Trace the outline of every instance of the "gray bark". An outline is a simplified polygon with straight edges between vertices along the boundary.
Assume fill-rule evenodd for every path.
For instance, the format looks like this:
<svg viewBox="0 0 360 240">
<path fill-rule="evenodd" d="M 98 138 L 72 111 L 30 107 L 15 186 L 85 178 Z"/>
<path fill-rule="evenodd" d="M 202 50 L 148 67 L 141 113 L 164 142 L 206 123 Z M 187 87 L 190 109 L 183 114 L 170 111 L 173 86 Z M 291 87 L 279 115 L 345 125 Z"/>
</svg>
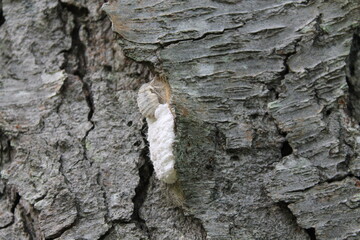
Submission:
<svg viewBox="0 0 360 240">
<path fill-rule="evenodd" d="M 112 0 L 101 11 L 102 2 L 65 0 L 1 1 L 0 12 L 0 239 L 12 240 L 25 239 L 184 239 L 245 239 L 360 239 L 360 127 L 360 67 L 359 58 L 360 34 L 359 30 L 360 2 L 341 0 L 327 1 L 273 0 L 269 1 L 213 0 L 182 1 L 178 0 L 159 1 Z M 147 125 L 136 106 L 137 90 L 155 74 L 164 77 L 171 87 L 171 102 L 176 114 L 176 168 L 179 179 L 175 185 L 168 185 L 156 179 L 150 159 L 146 138 Z"/>
</svg>

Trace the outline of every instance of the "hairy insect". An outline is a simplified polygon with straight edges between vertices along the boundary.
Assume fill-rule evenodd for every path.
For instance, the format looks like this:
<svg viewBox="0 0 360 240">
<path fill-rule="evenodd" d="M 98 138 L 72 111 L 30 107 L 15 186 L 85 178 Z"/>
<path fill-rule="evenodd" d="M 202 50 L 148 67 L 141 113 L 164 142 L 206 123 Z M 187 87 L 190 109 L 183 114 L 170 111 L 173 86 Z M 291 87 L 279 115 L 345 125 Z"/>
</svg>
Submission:
<svg viewBox="0 0 360 240">
<path fill-rule="evenodd" d="M 142 115 L 147 118 L 154 118 L 154 114 L 156 109 L 159 105 L 160 104 L 159 100 L 159 96 L 156 91 L 154 87 L 149 83 L 145 83 L 147 84 L 142 85 L 140 89 L 139 89 L 137 101 L 139 109 Z"/>
<path fill-rule="evenodd" d="M 148 128 L 148 134 L 147 138 L 149 143 L 150 157 L 153 164 L 154 170 L 158 179 L 166 183 L 171 184 L 176 182 L 177 178 L 175 167 L 175 157 L 173 153 L 173 144 L 175 140 L 174 123 L 174 117 L 170 109 L 169 104 L 160 104 L 156 110 L 154 119 L 147 118 Z"/>
<path fill-rule="evenodd" d="M 138 93 L 137 103 L 140 111 L 146 118 L 148 126 L 148 131 L 147 138 L 149 143 L 150 157 L 153 164 L 156 175 L 158 179 L 168 184 L 172 184 L 176 182 L 177 176 L 175 168 L 175 157 L 173 153 L 173 144 L 175 139 L 174 124 L 174 116 L 171 110 L 169 101 L 170 93 L 170 88 L 162 78 L 154 78 L 152 81 L 141 86 Z"/>
</svg>

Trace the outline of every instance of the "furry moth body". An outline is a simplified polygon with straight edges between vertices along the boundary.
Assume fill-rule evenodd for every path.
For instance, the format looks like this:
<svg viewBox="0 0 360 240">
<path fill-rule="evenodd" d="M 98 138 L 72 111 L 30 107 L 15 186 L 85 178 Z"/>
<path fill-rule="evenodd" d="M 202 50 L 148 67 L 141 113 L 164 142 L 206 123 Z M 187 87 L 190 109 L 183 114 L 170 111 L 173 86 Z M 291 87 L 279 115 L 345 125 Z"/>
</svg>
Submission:
<svg viewBox="0 0 360 240">
<path fill-rule="evenodd" d="M 174 126 L 174 117 L 171 111 L 168 103 L 161 104 L 162 97 L 150 83 L 147 83 L 142 86 L 139 91 L 137 100 L 139 109 L 143 116 L 146 117 L 148 125 L 148 137 L 150 153 L 150 158 L 153 163 L 157 178 L 166 183 L 172 184 L 177 181 L 176 171 L 174 167 L 175 163 L 175 158 L 173 154 L 173 144 L 175 139 Z"/>
<path fill-rule="evenodd" d="M 150 158 L 153 163 L 154 168 L 157 178 L 167 183 L 171 184 L 175 182 L 177 178 L 176 176 L 176 172 L 174 167 L 175 163 L 175 158 L 173 154 L 173 144 L 175 139 L 174 126 L 174 118 L 168 104 L 160 104 L 155 111 L 154 118 L 147 118 L 148 128 L 148 137 L 150 153 Z"/>
<path fill-rule="evenodd" d="M 149 83 L 142 85 L 140 89 L 139 89 L 137 101 L 139 109 L 142 115 L 147 118 L 154 118 L 154 114 L 156 109 L 159 105 L 160 104 L 159 100 L 159 96 L 157 95 L 154 87 Z"/>
</svg>

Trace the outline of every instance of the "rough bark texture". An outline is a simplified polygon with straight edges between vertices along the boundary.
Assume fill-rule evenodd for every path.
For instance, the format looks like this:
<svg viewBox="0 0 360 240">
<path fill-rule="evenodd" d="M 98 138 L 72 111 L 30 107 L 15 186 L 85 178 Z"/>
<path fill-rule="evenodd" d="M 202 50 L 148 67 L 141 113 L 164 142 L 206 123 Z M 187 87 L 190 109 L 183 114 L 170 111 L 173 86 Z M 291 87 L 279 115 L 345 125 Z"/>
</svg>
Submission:
<svg viewBox="0 0 360 240">
<path fill-rule="evenodd" d="M 113 23 L 101 9 L 102 2 L 91 0 L 38 0 L 22 1 L 0 0 L 0 239 L 12 240 L 27 239 L 135 239 L 242 239 L 246 240 L 257 239 L 360 239 L 360 109 L 358 103 L 360 99 L 360 2 L 356 0 L 281 0 L 194 0 L 113 0 L 103 6 Z M 166 185 L 155 178 L 149 156 L 146 138 L 147 126 L 136 105 L 136 92 L 142 84 L 149 81 L 150 74 L 165 76 L 172 89 L 172 102 L 176 115 L 176 164 L 179 180 L 175 185 Z M 113 34 L 110 24 L 120 36 Z"/>
</svg>

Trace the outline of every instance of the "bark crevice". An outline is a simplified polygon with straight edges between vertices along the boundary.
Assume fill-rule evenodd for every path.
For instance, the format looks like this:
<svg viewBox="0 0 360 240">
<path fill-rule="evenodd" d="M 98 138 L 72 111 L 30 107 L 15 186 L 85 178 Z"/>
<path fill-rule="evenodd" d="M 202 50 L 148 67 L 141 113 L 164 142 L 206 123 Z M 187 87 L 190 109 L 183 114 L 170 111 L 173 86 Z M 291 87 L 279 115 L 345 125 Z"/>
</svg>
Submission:
<svg viewBox="0 0 360 240">
<path fill-rule="evenodd" d="M 19 204 L 20 202 L 21 196 L 17 193 L 19 192 L 13 191 L 13 188 L 10 188 L 8 192 L 9 192 L 11 205 L 10 211 L 12 214 L 13 215 L 11 221 L 7 224 L 1 227 L 0 228 L 0 229 L 4 229 L 14 224 L 15 220 L 15 210 Z M 5 184 L 4 191 L 5 193 L 6 191 L 7 186 Z"/>
<path fill-rule="evenodd" d="M 188 38 L 179 40 L 169 41 L 168 41 L 164 43 L 159 43 L 161 47 L 161 48 L 165 48 L 171 45 L 180 43 L 181 42 L 194 41 L 198 41 L 203 39 L 207 37 L 208 36 L 218 36 L 223 34 L 229 31 L 232 31 L 243 27 L 246 23 L 245 20 L 243 23 L 238 26 L 233 27 L 229 28 L 224 28 L 223 30 L 219 31 L 210 32 L 206 32 L 199 37 L 195 38 Z"/>
<path fill-rule="evenodd" d="M 336 182 L 340 182 L 346 179 L 347 178 L 358 178 L 351 173 L 348 173 L 348 174 L 337 177 L 335 177 L 330 179 L 326 179 L 324 182 L 328 183 L 328 184 Z M 316 185 L 319 185 L 321 183 L 323 183 L 321 182 L 318 184 Z"/>
<path fill-rule="evenodd" d="M 75 219 L 70 225 L 63 228 L 59 230 L 60 231 L 46 238 L 47 239 L 55 239 L 62 236 L 63 233 L 77 225 L 79 221 L 80 215 L 79 217 L 80 210 L 81 212 L 80 207 L 78 199 L 77 199 L 75 194 L 72 192 L 71 187 L 71 183 L 68 179 L 63 169 L 63 159 L 64 158 L 60 157 L 59 162 L 59 171 L 62 176 L 63 176 L 65 184 L 68 185 L 67 189 L 75 196 L 74 199 L 74 203 L 76 210 L 76 217 Z"/>
<path fill-rule="evenodd" d="M 28 235 L 30 240 L 40 240 L 45 239 L 45 238 L 40 228 L 38 220 L 38 213 L 36 209 L 34 209 L 34 207 L 19 196 L 17 194 L 18 203 L 16 208 L 17 208 L 20 214 L 21 222 L 22 220 L 24 232 Z"/>
<path fill-rule="evenodd" d="M 67 10 L 73 14 L 74 20 L 74 27 L 71 33 L 72 42 L 71 43 L 71 48 L 65 52 L 65 70 L 69 73 L 75 75 L 79 77 L 83 85 L 82 89 L 88 106 L 89 107 L 88 120 L 93 123 L 91 120 L 94 113 L 94 103 L 91 91 L 91 86 L 83 79 L 86 74 L 87 68 L 86 57 L 85 52 L 86 54 L 86 45 L 81 41 L 80 36 L 80 28 L 84 25 L 80 22 L 83 21 L 83 17 L 86 17 L 90 11 L 86 8 L 82 8 L 66 3 L 60 2 L 62 8 Z M 76 61 L 75 65 L 69 64 L 69 58 L 74 57 Z"/>
<path fill-rule="evenodd" d="M 107 230 L 98 240 L 104 240 L 115 231 L 115 225 L 120 224 L 129 224 L 133 223 L 139 229 L 151 240 L 151 233 L 149 229 L 146 224 L 146 222 L 141 216 L 140 211 L 146 199 L 150 183 L 150 178 L 152 177 L 154 170 L 150 158 L 149 148 L 149 144 L 146 138 L 147 125 L 145 121 L 141 130 L 141 135 L 145 144 L 145 146 L 140 153 L 138 169 L 139 177 L 139 182 L 135 190 L 135 195 L 132 199 L 133 205 L 133 212 L 129 221 L 120 219 L 114 220 L 107 223 L 113 226 Z M 99 179 L 97 183 L 101 186 Z M 104 193 L 104 199 L 106 200 L 105 195 Z"/>
<path fill-rule="evenodd" d="M 10 163 L 11 162 L 14 155 L 14 150 L 12 146 L 11 145 L 11 140 L 8 136 L 3 133 L 1 129 L 0 130 L 0 171 L 6 163 Z"/>
<path fill-rule="evenodd" d="M 358 53 L 360 50 L 360 34 L 359 36 L 360 30 L 360 26 L 356 33 L 353 34 L 353 38 L 349 56 L 348 60 L 348 64 L 350 73 L 350 76 L 354 76 L 355 74 L 356 63 L 358 59 L 359 58 Z"/>
<path fill-rule="evenodd" d="M 282 201 L 281 201 L 277 203 L 277 205 L 289 218 L 292 223 L 297 226 L 298 229 L 302 229 L 306 234 L 308 234 L 310 240 L 316 240 L 315 233 L 315 228 L 311 228 L 307 229 L 303 228 L 297 223 L 297 219 L 296 217 L 289 208 L 288 205 L 289 204 Z"/>
<path fill-rule="evenodd" d="M 62 6 L 70 12 L 74 14 L 74 16 L 85 16 L 89 14 L 89 12 L 88 8 L 84 7 L 79 7 L 70 3 L 64 2 L 62 2 L 61 0 L 59 1 Z"/>
<path fill-rule="evenodd" d="M 86 140 L 91 131 L 94 130 L 95 126 L 94 122 L 92 121 L 92 117 L 94 113 L 95 110 L 92 96 L 90 88 L 86 82 L 82 80 L 81 80 L 83 84 L 83 93 L 85 96 L 86 101 L 89 109 L 88 116 L 88 120 L 91 124 L 91 127 L 87 130 L 83 139 L 82 140 L 83 149 L 84 153 L 83 152 L 84 158 L 84 159 L 88 161 L 90 160 L 88 157 L 86 144 Z M 90 165 L 92 165 L 92 162 L 90 162 Z"/>
<path fill-rule="evenodd" d="M 21 196 L 20 197 L 19 193 L 16 192 L 15 195 L 15 197 L 12 204 L 11 209 L 11 211 L 14 215 L 15 211 L 16 208 L 20 202 Z"/>
<path fill-rule="evenodd" d="M 96 177 L 96 182 L 100 188 L 102 192 L 102 196 L 104 200 L 104 202 L 106 209 L 105 215 L 105 219 L 110 225 L 111 223 L 109 216 L 109 208 L 106 194 L 106 190 L 103 185 L 101 181 L 101 175 L 100 168 L 99 170 Z M 104 234 L 105 236 L 106 234 L 110 229 Z"/>
<path fill-rule="evenodd" d="M 291 155 L 293 152 L 293 150 L 291 146 L 288 141 L 289 140 L 285 140 L 282 144 L 281 151 L 281 156 L 284 157 Z"/>
<path fill-rule="evenodd" d="M 348 103 L 347 107 L 350 114 L 350 116 L 354 117 L 357 122 L 360 123 L 360 110 L 356 103 L 360 100 L 360 88 L 359 69 L 360 63 L 359 65 L 360 42 L 360 27 L 354 32 L 351 46 L 349 55 L 347 59 L 347 73 L 346 80 L 348 87 L 348 92 L 349 94 L 348 99 Z"/>
<path fill-rule="evenodd" d="M 316 233 L 315 228 L 307 228 L 309 229 L 305 229 L 305 230 L 309 236 L 310 238 L 310 240 L 316 240 L 317 238 L 316 237 Z"/>
<path fill-rule="evenodd" d="M 71 229 L 78 224 L 79 220 L 79 214 L 77 214 L 76 218 L 70 225 L 59 230 L 59 232 L 45 238 L 48 240 L 51 240 L 56 239 L 62 236 L 62 234 L 66 232 L 67 230 Z M 79 210 L 76 211 L 79 213 Z"/>
<path fill-rule="evenodd" d="M 3 13 L 2 2 L 2 0 L 0 0 L 0 27 L 4 24 L 6 20 Z"/>
<path fill-rule="evenodd" d="M 273 92 L 275 96 L 275 100 L 279 99 L 280 93 L 281 93 L 280 86 L 283 85 L 287 75 L 291 73 L 291 70 L 288 62 L 291 56 L 295 55 L 297 52 L 297 48 L 302 38 L 300 37 L 291 42 L 290 47 L 292 44 L 292 49 L 289 51 L 283 54 L 278 54 L 283 57 L 283 67 L 284 69 L 280 72 L 279 73 L 279 78 L 277 78 L 276 82 L 272 83 L 267 86 L 270 92 Z M 273 120 L 277 130 L 279 134 L 283 139 L 280 149 L 281 154 L 281 158 L 292 154 L 293 152 L 293 148 L 292 148 L 290 143 L 286 137 L 287 136 L 287 132 L 285 132 L 280 128 L 278 123 L 274 117 L 273 117 L 269 111 L 268 112 L 268 113 Z"/>
<path fill-rule="evenodd" d="M 107 239 L 107 238 L 111 233 L 112 235 L 112 233 L 115 229 L 113 225 L 112 227 L 111 227 L 102 235 L 97 239 L 99 240 L 103 240 Z"/>
<path fill-rule="evenodd" d="M 286 75 L 290 73 L 291 69 L 290 69 L 288 61 L 289 61 L 290 57 L 296 54 L 297 52 L 297 48 L 302 38 L 301 37 L 296 39 L 289 45 L 293 45 L 293 49 L 285 54 L 282 54 L 282 56 L 284 56 L 283 62 L 284 70 L 281 72 L 280 73 L 281 79 L 280 77 L 280 82 L 281 82 L 285 79 Z"/>
<path fill-rule="evenodd" d="M 71 184 L 66 175 L 64 171 L 63 164 L 63 159 L 61 156 L 59 159 L 59 171 L 60 173 L 63 177 L 64 178 L 64 182 L 68 185 L 69 185 Z"/>
<path fill-rule="evenodd" d="M 80 36 L 80 30 L 83 24 L 84 18 L 88 15 L 89 11 L 87 8 L 80 8 L 76 6 L 66 3 L 59 1 L 60 5 L 60 11 L 65 10 L 73 15 L 73 22 L 74 26 L 71 32 L 71 46 L 69 50 L 64 51 L 65 55 L 65 59 L 64 68 L 66 72 L 80 77 L 82 80 L 86 73 L 86 55 L 85 57 L 86 48 L 85 44 L 81 41 Z M 75 62 L 71 62 L 72 59 Z"/>
<path fill-rule="evenodd" d="M 145 143 L 145 146 L 140 155 L 141 164 L 138 168 L 139 174 L 140 179 L 138 185 L 135 189 L 135 195 L 132 199 L 134 207 L 133 212 L 131 217 L 131 221 L 135 223 L 137 227 L 147 234 L 150 240 L 151 235 L 149 230 L 144 219 L 140 215 L 140 210 L 144 203 L 146 199 L 151 177 L 154 171 L 153 166 L 150 159 L 149 144 L 146 138 L 147 126 L 145 122 L 141 130 L 141 134 Z"/>
<path fill-rule="evenodd" d="M 90 129 L 86 131 L 84 138 L 82 139 L 82 143 L 84 152 L 83 154 L 85 160 L 90 161 L 87 155 L 86 142 L 87 137 L 91 131 L 96 127 L 92 119 L 95 110 L 93 98 L 93 95 L 91 91 L 91 86 L 86 82 L 84 78 L 86 74 L 87 69 L 86 54 L 86 45 L 81 41 L 80 36 L 80 30 L 84 25 L 82 22 L 89 13 L 88 9 L 84 7 L 80 7 L 67 3 L 59 1 L 61 8 L 66 10 L 73 15 L 73 22 L 74 26 L 71 33 L 71 47 L 68 51 L 64 51 L 65 55 L 65 62 L 63 67 L 67 73 L 74 75 L 78 77 L 82 84 L 82 91 L 86 101 L 89 110 L 87 118 L 92 125 Z"/>
</svg>

